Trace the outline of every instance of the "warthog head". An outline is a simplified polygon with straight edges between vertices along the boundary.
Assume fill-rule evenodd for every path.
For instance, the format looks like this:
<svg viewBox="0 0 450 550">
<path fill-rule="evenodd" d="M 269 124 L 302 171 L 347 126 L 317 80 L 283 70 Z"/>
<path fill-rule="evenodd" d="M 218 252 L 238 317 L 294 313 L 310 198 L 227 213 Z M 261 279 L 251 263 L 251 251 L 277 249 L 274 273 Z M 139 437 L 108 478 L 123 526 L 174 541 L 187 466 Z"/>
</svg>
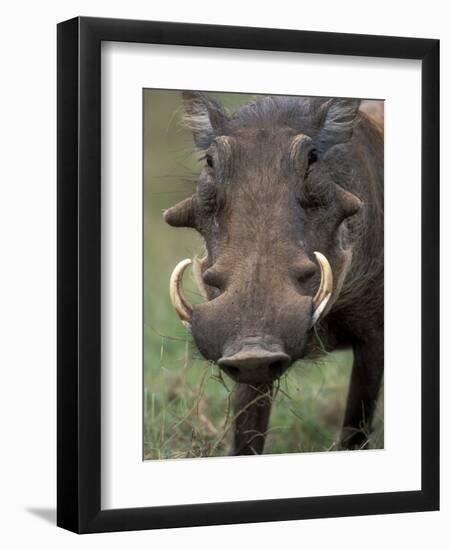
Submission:
<svg viewBox="0 0 450 550">
<path fill-rule="evenodd" d="M 181 320 L 191 328 L 196 345 L 205 358 L 215 362 L 236 381 L 251 384 L 267 383 L 277 378 L 296 360 L 305 355 L 313 327 L 327 312 L 344 277 L 349 254 L 344 244 L 347 218 L 360 209 L 360 200 L 341 186 L 352 172 L 352 134 L 358 115 L 359 100 L 269 96 L 243 107 L 230 117 L 219 104 L 200 93 L 185 92 L 183 96 L 187 123 L 192 129 L 196 146 L 203 152 L 204 164 L 194 195 L 166 211 L 164 220 L 172 226 L 194 228 L 203 236 L 207 254 L 199 263 L 198 276 L 206 297 L 205 303 L 192 307 L 182 292 L 182 276 L 191 260 L 184 260 L 175 267 L 170 284 L 172 302 Z"/>
</svg>

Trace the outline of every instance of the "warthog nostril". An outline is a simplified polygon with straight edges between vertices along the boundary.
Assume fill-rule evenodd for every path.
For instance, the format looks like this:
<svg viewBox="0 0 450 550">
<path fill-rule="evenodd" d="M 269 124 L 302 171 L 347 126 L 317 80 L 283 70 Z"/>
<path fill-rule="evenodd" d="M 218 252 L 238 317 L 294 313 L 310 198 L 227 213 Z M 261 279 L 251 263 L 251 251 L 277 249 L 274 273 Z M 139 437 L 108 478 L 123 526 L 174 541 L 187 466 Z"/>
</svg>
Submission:
<svg viewBox="0 0 450 550">
<path fill-rule="evenodd" d="M 248 346 L 233 355 L 219 359 L 218 364 L 226 373 L 239 382 L 250 383 L 257 383 L 272 380 L 278 377 L 288 368 L 291 363 L 291 358 L 286 353 L 279 351 L 275 352 L 266 350 L 258 346 Z"/>
</svg>

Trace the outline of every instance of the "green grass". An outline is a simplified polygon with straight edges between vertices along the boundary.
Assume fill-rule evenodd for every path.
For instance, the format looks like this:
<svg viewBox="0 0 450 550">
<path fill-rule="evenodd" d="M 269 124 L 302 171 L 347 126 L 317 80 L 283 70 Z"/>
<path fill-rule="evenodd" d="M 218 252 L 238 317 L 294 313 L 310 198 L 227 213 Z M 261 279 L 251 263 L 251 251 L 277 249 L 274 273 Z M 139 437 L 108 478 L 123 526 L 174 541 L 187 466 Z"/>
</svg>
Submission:
<svg viewBox="0 0 450 550">
<path fill-rule="evenodd" d="M 231 444 L 231 422 L 233 414 L 230 407 L 234 384 L 221 374 L 217 367 L 203 360 L 192 358 L 191 347 L 187 340 L 180 347 L 180 357 L 169 360 L 165 352 L 165 338 L 161 338 L 161 351 L 153 369 L 147 369 L 144 396 L 144 455 L 146 459 L 186 458 L 227 455 Z M 311 452 L 336 450 L 345 403 L 351 364 L 351 351 L 334 353 L 321 362 L 297 362 L 278 383 L 274 398 L 270 426 L 264 453 Z M 368 448 L 383 448 L 382 398 L 377 413 L 376 427 Z"/>
<path fill-rule="evenodd" d="M 230 447 L 232 411 L 229 407 L 234 384 L 214 366 L 201 358 L 170 305 L 168 283 L 171 271 L 179 260 L 201 253 L 201 242 L 192 230 L 171 228 L 163 222 L 161 212 L 193 192 L 195 175 L 199 167 L 190 134 L 180 125 L 181 104 L 179 92 L 145 90 L 144 95 L 144 398 L 144 459 L 159 459 L 227 455 Z M 265 453 L 275 453 L 328 451 L 336 448 L 348 386 L 352 359 L 350 351 L 332 353 L 321 361 L 296 363 L 280 381 L 274 399 Z M 370 448 L 383 448 L 383 401 L 381 397 L 377 413 L 376 429 L 369 444 Z M 236 94 L 215 94 L 230 107 L 248 100 L 248 96 Z M 201 300 L 193 282 L 187 277 L 186 292 L 192 302 Z"/>
</svg>

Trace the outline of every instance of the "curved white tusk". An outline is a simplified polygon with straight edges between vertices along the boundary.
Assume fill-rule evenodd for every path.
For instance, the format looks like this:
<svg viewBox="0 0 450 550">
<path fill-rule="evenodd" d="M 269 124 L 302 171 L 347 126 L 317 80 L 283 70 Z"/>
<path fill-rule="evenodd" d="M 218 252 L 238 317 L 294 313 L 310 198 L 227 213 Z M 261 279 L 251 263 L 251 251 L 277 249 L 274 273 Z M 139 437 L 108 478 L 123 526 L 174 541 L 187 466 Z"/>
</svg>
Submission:
<svg viewBox="0 0 450 550">
<path fill-rule="evenodd" d="M 324 311 L 328 303 L 333 291 L 333 276 L 331 267 L 326 257 L 321 253 L 316 251 L 314 254 L 319 265 L 321 274 L 320 286 L 316 294 L 313 299 L 313 306 L 312 327 L 317 322 Z"/>
<path fill-rule="evenodd" d="M 329 294 L 319 305 L 314 311 L 312 318 L 311 328 L 313 326 L 314 326 L 319 319 L 321 315 L 325 309 L 328 303 L 331 296 L 331 294 Z"/>
<path fill-rule="evenodd" d="M 171 302 L 183 324 L 191 325 L 192 313 L 192 307 L 185 297 L 182 288 L 182 281 L 184 273 L 187 267 L 192 263 L 191 259 L 184 259 L 177 264 L 172 273 L 170 279 L 170 284 L 169 289 Z"/>
</svg>

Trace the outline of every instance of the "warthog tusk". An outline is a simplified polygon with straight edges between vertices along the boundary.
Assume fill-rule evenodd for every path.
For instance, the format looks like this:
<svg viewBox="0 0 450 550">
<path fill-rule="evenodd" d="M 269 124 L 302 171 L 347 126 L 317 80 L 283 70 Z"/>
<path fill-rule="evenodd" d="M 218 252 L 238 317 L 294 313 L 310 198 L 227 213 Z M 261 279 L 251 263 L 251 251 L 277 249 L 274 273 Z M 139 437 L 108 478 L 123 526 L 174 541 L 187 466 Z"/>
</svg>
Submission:
<svg viewBox="0 0 450 550">
<path fill-rule="evenodd" d="M 170 279 L 170 284 L 169 289 L 171 302 L 179 317 L 183 323 L 190 325 L 192 317 L 192 305 L 187 300 L 184 295 L 182 287 L 182 281 L 184 273 L 187 267 L 192 263 L 191 259 L 184 259 L 177 264 L 172 273 Z"/>
<path fill-rule="evenodd" d="M 317 322 L 324 311 L 328 303 L 333 291 L 333 276 L 331 267 L 326 257 L 321 252 L 314 252 L 315 255 L 320 268 L 321 278 L 320 286 L 316 294 L 313 299 L 313 306 L 312 327 Z"/>
</svg>

